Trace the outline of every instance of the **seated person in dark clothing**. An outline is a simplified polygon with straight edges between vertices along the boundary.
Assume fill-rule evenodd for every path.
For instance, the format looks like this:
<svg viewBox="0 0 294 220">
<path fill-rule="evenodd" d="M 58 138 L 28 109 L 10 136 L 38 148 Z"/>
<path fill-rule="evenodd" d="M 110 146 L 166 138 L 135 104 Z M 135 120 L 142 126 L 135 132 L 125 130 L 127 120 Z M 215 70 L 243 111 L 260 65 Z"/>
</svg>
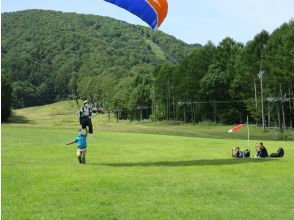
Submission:
<svg viewBox="0 0 294 220">
<path fill-rule="evenodd" d="M 262 157 L 260 158 L 268 157 L 268 153 L 266 147 L 262 144 L 264 143 L 260 143 L 259 150 L 257 156 L 257 158 L 259 158 Z"/>
<path fill-rule="evenodd" d="M 277 152 L 275 153 L 273 153 L 269 156 L 271 157 L 282 158 L 284 155 L 284 149 L 283 148 L 279 148 Z"/>
</svg>

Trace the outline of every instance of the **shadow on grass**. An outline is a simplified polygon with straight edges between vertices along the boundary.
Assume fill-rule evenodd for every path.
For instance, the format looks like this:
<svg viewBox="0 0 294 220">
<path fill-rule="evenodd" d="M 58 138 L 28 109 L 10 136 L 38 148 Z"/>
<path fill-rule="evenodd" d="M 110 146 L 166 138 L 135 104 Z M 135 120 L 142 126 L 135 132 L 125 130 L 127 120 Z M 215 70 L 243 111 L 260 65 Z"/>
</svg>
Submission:
<svg viewBox="0 0 294 220">
<path fill-rule="evenodd" d="M 134 167 L 138 166 L 145 167 L 150 167 L 155 166 L 153 167 L 168 166 L 174 167 L 187 166 L 205 166 L 209 165 L 213 166 L 232 165 L 236 164 L 255 163 L 262 163 L 272 161 L 271 159 L 252 159 L 246 158 L 248 159 L 219 159 L 201 160 L 181 161 L 169 161 L 149 162 L 144 162 L 124 163 L 113 163 L 99 164 L 95 163 L 89 165 L 100 165 L 104 166 L 121 167 Z"/>
<path fill-rule="evenodd" d="M 24 116 L 12 114 L 9 118 L 7 122 L 8 123 L 24 124 L 31 124 L 32 122 L 25 117 Z"/>
</svg>

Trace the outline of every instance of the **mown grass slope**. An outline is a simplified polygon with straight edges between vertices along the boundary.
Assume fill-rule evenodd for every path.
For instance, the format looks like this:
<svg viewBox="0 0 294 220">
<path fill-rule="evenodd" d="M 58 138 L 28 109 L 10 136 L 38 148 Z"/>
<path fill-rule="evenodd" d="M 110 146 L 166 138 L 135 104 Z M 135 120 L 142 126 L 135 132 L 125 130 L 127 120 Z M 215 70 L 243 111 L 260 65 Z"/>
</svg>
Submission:
<svg viewBox="0 0 294 220">
<path fill-rule="evenodd" d="M 247 139 L 247 129 L 243 129 L 235 133 L 230 133 L 226 132 L 234 125 L 229 126 L 219 125 L 213 123 L 207 122 L 195 125 L 189 124 L 184 124 L 180 122 L 150 122 L 146 121 L 142 123 L 136 121 L 132 122 L 128 121 L 121 121 L 117 124 L 113 114 L 109 122 L 107 114 L 99 114 L 91 118 L 96 131 L 116 131 L 121 132 L 144 133 L 169 135 L 173 135 L 197 137 L 217 138 L 234 139 Z M 78 115 L 76 114 L 79 110 L 79 108 L 75 101 L 71 101 L 59 102 L 58 103 L 36 107 L 14 110 L 13 115 L 10 120 L 13 124 L 17 123 L 17 125 L 47 127 L 59 127 L 78 128 L 79 124 Z M 250 138 L 253 140 L 294 140 L 294 130 L 286 130 L 281 135 L 279 129 L 268 129 L 264 131 L 255 125 L 250 125 Z M 79 101 L 79 106 L 82 106 L 82 101 Z"/>
</svg>

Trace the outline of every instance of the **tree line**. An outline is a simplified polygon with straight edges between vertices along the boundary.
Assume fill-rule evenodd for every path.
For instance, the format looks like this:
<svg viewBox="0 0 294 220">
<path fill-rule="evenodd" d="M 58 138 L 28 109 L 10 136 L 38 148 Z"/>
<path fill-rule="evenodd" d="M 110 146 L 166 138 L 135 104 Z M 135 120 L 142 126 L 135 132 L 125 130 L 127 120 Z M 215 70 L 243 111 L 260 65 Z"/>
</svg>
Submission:
<svg viewBox="0 0 294 220">
<path fill-rule="evenodd" d="M 187 57 L 178 65 L 163 65 L 154 72 L 154 99 L 159 103 L 155 106 L 161 114 L 161 119 L 174 120 L 181 120 L 187 122 L 197 122 L 206 120 L 223 123 L 245 123 L 248 115 L 251 121 L 261 124 L 263 118 L 266 126 L 293 127 L 294 111 L 294 97 L 293 93 L 294 73 L 294 21 L 293 20 L 282 25 L 271 34 L 265 31 L 258 34 L 250 41 L 245 45 L 239 43 L 228 37 L 223 40 L 216 46 L 209 42 L 204 46 L 195 50 L 191 55 Z M 263 112 L 264 117 L 262 117 L 262 108 Z"/>
</svg>

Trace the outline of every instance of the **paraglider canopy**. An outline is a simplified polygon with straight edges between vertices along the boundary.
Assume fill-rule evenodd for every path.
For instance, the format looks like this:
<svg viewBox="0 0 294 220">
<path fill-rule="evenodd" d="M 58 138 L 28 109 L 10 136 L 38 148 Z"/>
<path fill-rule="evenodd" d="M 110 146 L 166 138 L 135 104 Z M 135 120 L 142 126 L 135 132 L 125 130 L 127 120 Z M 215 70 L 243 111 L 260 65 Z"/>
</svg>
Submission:
<svg viewBox="0 0 294 220">
<path fill-rule="evenodd" d="M 167 0 L 105 0 L 105 1 L 116 5 L 127 10 L 132 13 L 139 17 L 144 21 L 154 30 L 160 27 L 160 26 L 166 17 L 168 12 L 168 4 Z"/>
</svg>

